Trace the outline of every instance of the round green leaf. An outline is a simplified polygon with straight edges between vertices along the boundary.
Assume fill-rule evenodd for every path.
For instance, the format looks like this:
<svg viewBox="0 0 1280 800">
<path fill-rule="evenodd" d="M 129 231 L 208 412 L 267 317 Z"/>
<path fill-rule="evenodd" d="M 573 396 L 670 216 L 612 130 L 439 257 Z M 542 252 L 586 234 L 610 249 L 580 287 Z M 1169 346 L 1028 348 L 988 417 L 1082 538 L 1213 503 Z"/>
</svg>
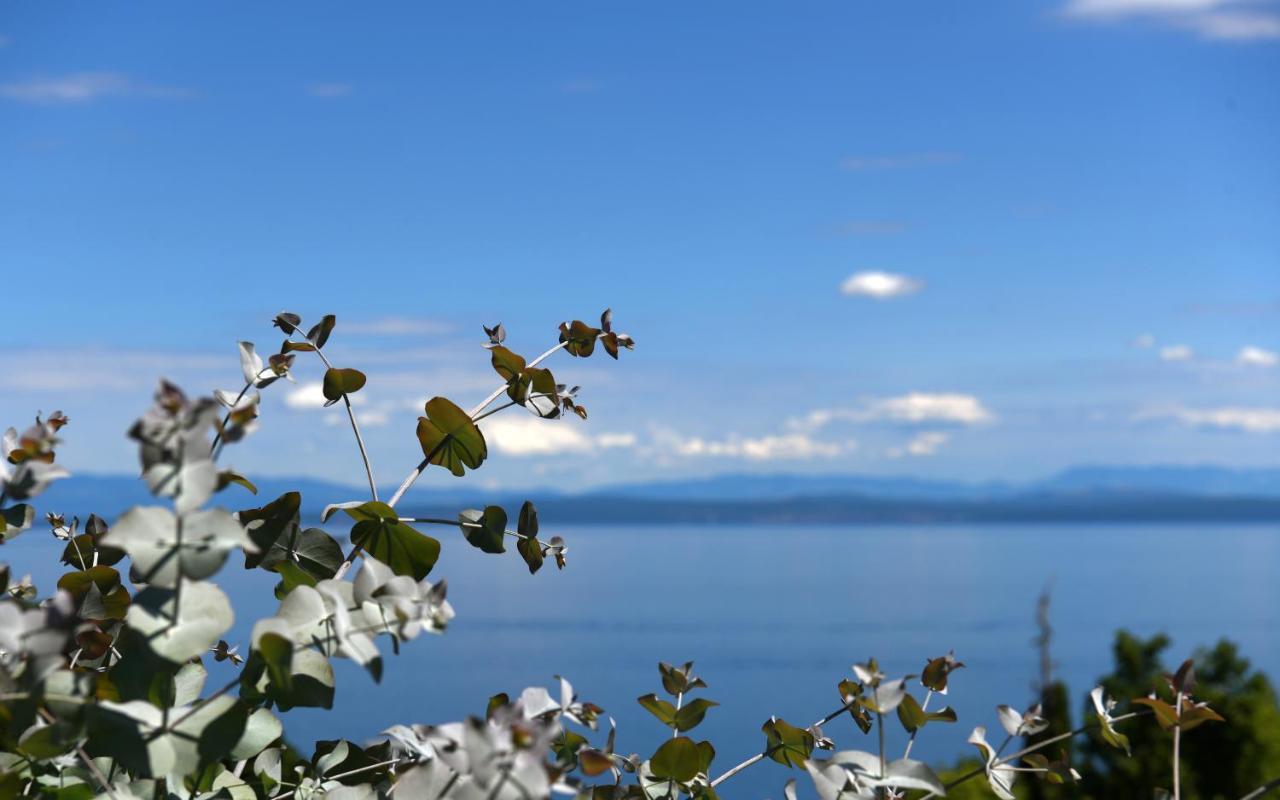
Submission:
<svg viewBox="0 0 1280 800">
<path fill-rule="evenodd" d="M 482 433 L 467 414 L 455 404 L 443 397 L 435 397 L 426 403 L 426 416 L 419 418 L 417 434 L 422 450 L 428 462 L 448 469 L 456 476 L 462 476 L 466 468 L 477 469 L 487 457 L 487 447 Z"/>
</svg>

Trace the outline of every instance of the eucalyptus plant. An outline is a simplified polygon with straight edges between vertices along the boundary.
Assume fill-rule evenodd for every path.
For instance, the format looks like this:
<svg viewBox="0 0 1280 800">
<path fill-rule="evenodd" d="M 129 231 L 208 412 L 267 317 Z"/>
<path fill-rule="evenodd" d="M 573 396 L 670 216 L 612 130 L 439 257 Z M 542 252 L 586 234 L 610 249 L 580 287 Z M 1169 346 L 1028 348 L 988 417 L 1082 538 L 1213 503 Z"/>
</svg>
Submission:
<svg viewBox="0 0 1280 800">
<path fill-rule="evenodd" d="M 484 327 L 489 360 L 500 381 L 493 392 L 469 409 L 441 396 L 428 400 L 414 430 L 423 458 L 384 501 L 350 399 L 367 385 L 361 370 L 332 363 L 325 349 L 338 324 L 333 314 L 306 328 L 293 312 L 273 318 L 284 340 L 265 360 L 249 341 L 237 345 L 244 388 L 195 397 L 162 380 L 151 407 L 128 430 L 139 451 L 141 477 L 158 503 L 129 509 L 116 520 L 44 514 L 66 572 L 43 600 L 31 582 L 0 568 L 0 798 L 359 800 L 425 798 L 716 798 L 726 783 L 767 759 L 802 772 L 822 800 L 944 796 L 957 783 L 984 776 L 995 796 L 1009 800 L 1019 778 L 1071 783 L 1080 776 L 1068 763 L 1040 752 L 1088 730 L 1115 747 L 1127 748 L 1122 725 L 1147 715 L 1172 732 L 1172 796 L 1177 799 L 1180 731 L 1222 718 L 1191 696 L 1195 680 L 1189 663 L 1169 679 L 1170 696 L 1135 699 L 1125 712 L 1095 690 L 1096 718 L 1082 728 L 1050 736 L 1039 710 L 999 706 L 995 716 L 1008 737 L 993 747 L 981 725 L 968 737 L 982 756 L 982 767 L 947 784 L 911 753 L 921 731 L 958 721 L 945 699 L 961 662 L 952 654 L 926 659 L 920 674 L 888 678 L 874 658 L 858 664 L 835 687 L 836 709 L 803 727 L 774 716 L 761 724 L 762 747 L 731 767 L 716 767 L 717 749 L 694 732 L 716 705 L 691 664 L 659 664 L 660 690 L 637 699 L 671 735 L 647 757 L 617 750 L 617 726 L 599 706 L 578 697 L 570 681 L 491 697 L 476 715 L 458 722 L 396 724 L 371 743 L 325 738 L 305 752 L 290 744 L 278 713 L 297 707 L 332 708 L 336 690 L 333 660 L 350 659 L 380 681 L 386 656 L 424 634 L 443 634 L 454 615 L 444 579 L 432 579 L 442 547 L 424 528 L 455 527 L 469 544 L 488 554 L 515 552 L 533 574 L 550 562 L 564 570 L 568 548 L 561 536 L 544 537 L 535 505 L 527 501 L 512 515 L 498 505 L 462 510 L 453 518 L 403 517 L 396 507 L 413 484 L 433 466 L 462 477 L 489 459 L 481 421 L 510 408 L 544 419 L 587 418 L 577 387 L 559 382 L 544 362 L 561 351 L 576 359 L 603 353 L 614 359 L 635 345 L 605 311 L 597 326 L 578 320 L 561 324 L 556 344 L 530 360 L 507 348 L 504 326 Z M 291 491 L 254 507 L 230 510 L 234 491 L 258 492 L 251 478 L 218 464 L 226 446 L 242 444 L 259 425 L 262 392 L 293 374 L 308 353 L 321 363 L 324 398 L 345 408 L 369 495 L 326 505 L 318 527 L 303 527 L 302 495 Z M 66 416 L 57 411 L 19 433 L 4 434 L 0 476 L 0 543 L 36 526 L 37 512 L 29 501 L 66 473 L 55 461 Z M 227 641 L 234 620 L 232 602 L 213 580 L 232 558 L 275 575 L 276 612 L 254 622 L 248 641 Z M 906 748 L 898 758 L 886 751 L 885 725 L 906 730 Z M 847 716 L 846 735 L 871 744 L 838 750 L 832 731 Z M 1041 737 L 1007 756 L 1012 741 Z M 797 796 L 794 779 L 781 789 L 787 799 Z"/>
</svg>

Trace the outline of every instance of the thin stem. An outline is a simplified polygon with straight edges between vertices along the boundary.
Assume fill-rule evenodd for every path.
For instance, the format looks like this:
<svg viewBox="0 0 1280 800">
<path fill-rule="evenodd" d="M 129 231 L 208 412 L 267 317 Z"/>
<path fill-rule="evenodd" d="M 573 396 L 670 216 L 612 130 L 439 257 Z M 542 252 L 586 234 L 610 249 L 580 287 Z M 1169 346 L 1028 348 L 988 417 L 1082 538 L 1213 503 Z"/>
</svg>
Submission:
<svg viewBox="0 0 1280 800">
<path fill-rule="evenodd" d="M 169 732 L 203 708 L 215 699 L 225 694 L 240 683 L 240 676 L 238 675 L 225 685 L 209 696 L 200 700 L 178 718 L 167 724 L 153 735 L 157 736 Z"/>
<path fill-rule="evenodd" d="M 473 417 L 472 418 L 473 423 L 478 422 L 505 409 L 519 404 L 515 401 L 509 401 L 508 403 L 495 407 Z M 543 393 L 544 397 L 547 393 Z"/>
<path fill-rule="evenodd" d="M 711 782 L 710 786 L 714 787 L 720 784 L 744 770 L 766 758 L 766 753 L 761 752 L 755 755 L 735 766 L 731 768 Z"/>
<path fill-rule="evenodd" d="M 91 774 L 99 783 L 111 800 L 117 800 L 117 796 L 108 780 L 82 746 L 78 743 L 75 747 L 75 752 Z M 50 724 L 56 724 L 56 718 L 45 709 L 41 708 L 37 711 L 43 719 Z"/>
<path fill-rule="evenodd" d="M 358 447 L 367 478 L 372 498 L 375 502 L 379 499 L 371 465 L 367 452 L 353 409 L 349 396 L 344 391 L 342 398 Z M 327 358 L 320 347 L 316 346 L 313 351 L 320 358 L 326 369 L 333 369 L 333 365 Z"/>
<path fill-rule="evenodd" d="M 960 784 L 985 773 L 988 769 L 1004 765 L 1051 745 L 1071 738 L 1087 731 L 1097 726 L 1098 722 L 1092 722 L 1081 727 L 1036 743 L 1003 758 L 994 760 L 988 765 L 976 768 L 968 773 L 946 784 L 944 788 L 949 790 Z M 1153 713 L 1148 711 L 1137 711 L 1112 718 L 1110 722 L 1114 723 Z M 939 796 L 932 791 L 920 798 L 921 800 Z"/>
<path fill-rule="evenodd" d="M 767 750 L 751 757 L 729 769 L 718 777 L 711 781 L 710 786 L 715 787 L 756 763 L 770 756 L 772 751 Z M 852 708 L 856 704 L 856 700 L 842 706 L 818 720 L 810 727 L 821 727 Z"/>
<path fill-rule="evenodd" d="M 677 695 L 677 701 L 675 708 L 678 715 L 683 703 L 683 692 L 679 692 Z M 679 733 L 678 727 L 673 725 L 672 734 L 673 739 L 678 737 Z"/>
<path fill-rule="evenodd" d="M 885 743 L 885 738 L 883 716 L 881 712 L 877 711 L 877 720 L 880 768 L 880 775 L 884 776 L 886 772 Z M 878 793 L 882 797 L 886 797 L 886 788 L 882 787 Z"/>
<path fill-rule="evenodd" d="M 1280 777 L 1277 777 L 1241 798 L 1241 800 L 1255 800 L 1262 797 L 1273 789 L 1280 788 Z"/>
<path fill-rule="evenodd" d="M 918 728 L 911 732 L 903 755 L 903 759 L 909 758 L 911 752 L 918 733 L 921 728 Z M 927 711 L 930 702 L 934 694 L 933 690 L 929 689 L 921 706 L 922 713 Z"/>
<path fill-rule="evenodd" d="M 483 524 L 440 518 L 414 517 L 398 517 L 399 522 L 419 524 L 431 524 L 467 528 L 483 528 Z M 505 528 L 504 534 L 518 540 L 530 539 L 542 547 L 550 547 L 548 543 L 534 537 L 530 537 Z"/>
<path fill-rule="evenodd" d="M 428 455 L 408 475 L 388 502 L 389 506 L 393 507 L 397 504 L 430 464 L 430 460 L 434 455 Z M 504 383 L 496 389 L 483 401 L 469 412 L 473 420 L 480 414 L 507 389 L 508 384 Z M 527 364 L 525 368 L 532 368 L 563 348 L 568 343 L 562 342 L 549 349 Z"/>
<path fill-rule="evenodd" d="M 215 462 L 220 452 L 220 445 L 223 445 L 222 434 L 230 420 L 232 411 L 229 409 L 216 433 L 210 449 L 211 453 L 211 457 Z M 231 405 L 232 410 L 237 406 L 247 393 L 265 373 L 269 371 L 270 367 L 265 367 L 254 376 L 254 380 L 246 383 Z"/>
<path fill-rule="evenodd" d="M 1181 712 L 1184 694 L 1180 691 L 1176 693 L 1175 710 L 1178 722 L 1173 731 L 1173 756 L 1172 760 L 1173 782 L 1173 800 L 1180 800 L 1180 753 L 1181 731 Z"/>
<path fill-rule="evenodd" d="M 332 775 L 324 776 L 325 780 L 336 780 L 398 764 L 401 759 L 392 759 L 340 773 Z M 290 791 L 276 796 L 274 800 L 287 800 L 295 795 L 296 790 Z"/>
</svg>

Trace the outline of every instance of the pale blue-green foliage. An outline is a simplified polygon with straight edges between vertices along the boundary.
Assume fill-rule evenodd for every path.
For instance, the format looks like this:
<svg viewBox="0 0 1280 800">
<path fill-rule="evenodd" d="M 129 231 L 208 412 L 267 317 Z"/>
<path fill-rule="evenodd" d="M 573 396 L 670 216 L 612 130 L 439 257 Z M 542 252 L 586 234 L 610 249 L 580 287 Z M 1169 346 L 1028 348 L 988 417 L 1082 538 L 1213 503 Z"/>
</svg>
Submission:
<svg viewBox="0 0 1280 800">
<path fill-rule="evenodd" d="M 614 331 L 608 310 L 597 327 L 578 320 L 561 324 L 558 344 L 530 361 L 506 348 L 504 326 L 485 327 L 491 363 L 502 384 L 470 411 L 441 396 L 427 402 L 416 432 L 424 457 L 389 501 L 381 500 L 350 397 L 366 385 L 361 371 L 331 363 L 324 350 L 338 323 L 328 315 L 304 333 L 299 316 L 282 312 L 273 322 L 286 336 L 277 353 L 264 360 L 251 342 L 238 343 L 243 390 L 194 398 L 162 380 L 151 407 L 128 431 L 138 446 L 142 478 L 160 504 L 130 509 L 110 526 L 95 516 L 86 525 L 47 515 L 69 571 L 43 603 L 29 584 L 0 574 L 0 693 L 5 698 L 0 723 L 0 798 L 328 798 L 338 800 L 385 798 L 542 798 L 558 793 L 595 798 L 716 798 L 721 784 L 766 758 L 801 771 L 822 800 L 944 795 L 947 788 L 929 766 L 909 756 L 919 733 L 957 720 L 950 707 L 937 708 L 959 663 L 951 654 L 925 661 L 921 676 L 885 676 L 872 658 L 839 683 L 841 706 L 806 727 L 773 716 L 761 725 L 761 750 L 735 766 L 715 768 L 715 745 L 691 734 L 717 706 L 691 665 L 659 664 L 662 691 L 638 700 L 671 734 L 649 757 L 618 752 L 613 721 L 603 739 L 598 731 L 604 710 L 580 697 L 563 677 L 554 694 L 541 686 L 490 698 L 483 714 L 450 724 L 396 724 L 371 744 L 323 739 L 307 754 L 288 744 L 279 713 L 297 707 L 331 708 L 336 689 L 332 659 L 350 659 L 379 681 L 389 640 L 398 648 L 426 633 L 443 634 L 454 615 L 443 580 L 428 580 L 440 557 L 440 543 L 418 529 L 424 525 L 456 526 L 468 543 L 487 553 L 505 555 L 507 537 L 532 574 L 549 559 L 564 569 L 568 547 L 558 535 L 543 540 L 534 504 L 522 505 L 513 531 L 505 508 L 466 509 L 450 519 L 402 518 L 394 506 L 416 479 L 434 465 L 460 476 L 483 465 L 489 453 L 478 420 L 516 406 L 541 418 L 586 417 L 575 386 L 558 383 L 543 361 L 561 350 L 575 359 L 633 349 L 632 337 Z M 301 527 L 302 499 L 296 491 L 234 514 L 218 505 L 229 486 L 256 491 L 250 478 L 217 466 L 224 447 L 244 441 L 258 426 L 261 390 L 292 376 L 298 355 L 311 353 L 321 362 L 325 399 L 345 405 L 371 496 L 327 506 L 322 516 L 325 525 L 349 518 L 348 547 L 323 528 Z M 64 474 L 54 454 L 66 417 L 55 413 L 24 432 L 7 431 L 0 469 L 0 537 L 8 539 L 34 526 L 31 498 Z M 224 641 L 234 622 L 233 603 L 212 579 L 238 553 L 246 567 L 276 573 L 277 612 L 255 622 L 247 644 Z M 1011 799 L 1019 768 L 1043 779 L 1075 780 L 1069 765 L 1006 754 L 979 726 L 969 737 L 983 758 L 979 770 L 997 797 Z M 1037 710 L 1000 706 L 996 717 L 1011 741 L 1041 733 L 1046 724 Z M 1117 747 L 1125 744 L 1113 706 L 1099 696 L 1096 724 Z M 911 738 L 902 756 L 885 753 L 883 729 L 900 723 Z M 847 715 L 860 747 L 838 750 L 829 730 Z M 113 566 L 128 556 L 128 580 Z M 1176 703 L 1191 703 L 1188 688 Z"/>
</svg>

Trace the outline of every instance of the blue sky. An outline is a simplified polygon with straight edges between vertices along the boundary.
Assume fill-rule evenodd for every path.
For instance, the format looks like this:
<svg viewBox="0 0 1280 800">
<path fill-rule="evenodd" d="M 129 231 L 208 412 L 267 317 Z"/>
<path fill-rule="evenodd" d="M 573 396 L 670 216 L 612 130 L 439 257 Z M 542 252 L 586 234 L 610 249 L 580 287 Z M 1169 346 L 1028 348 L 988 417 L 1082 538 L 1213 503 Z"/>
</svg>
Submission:
<svg viewBox="0 0 1280 800">
<path fill-rule="evenodd" d="M 360 406 L 379 479 L 394 484 L 415 461 L 414 421 L 424 398 L 442 393 L 469 407 L 494 385 L 479 325 L 505 322 L 513 348 L 533 356 L 554 341 L 561 319 L 593 319 L 607 305 L 639 345 L 621 361 L 553 361 L 560 379 L 582 384 L 589 422 L 542 423 L 514 409 L 486 421 L 493 457 L 478 477 L 493 486 L 584 485 L 732 471 L 905 473 L 940 477 L 1030 479 L 1082 462 L 1277 465 L 1280 410 L 1280 3 L 1267 0 L 1057 0 L 1053 2 L 386 4 L 281 3 L 196 9 L 160 4 L 6 4 L 0 18 L 0 246 L 7 322 L 0 331 L 0 421 L 20 426 L 38 410 L 64 409 L 72 418 L 62 458 L 78 470 L 121 473 L 134 467 L 123 432 L 163 373 L 196 393 L 238 386 L 237 339 L 275 349 L 272 313 L 337 314 L 332 357 L 370 375 Z M 300 363 L 298 387 L 281 383 L 264 391 L 262 430 L 229 456 L 251 474 L 300 474 L 359 482 L 358 464 L 338 410 L 313 408 L 316 364 Z"/>
</svg>

